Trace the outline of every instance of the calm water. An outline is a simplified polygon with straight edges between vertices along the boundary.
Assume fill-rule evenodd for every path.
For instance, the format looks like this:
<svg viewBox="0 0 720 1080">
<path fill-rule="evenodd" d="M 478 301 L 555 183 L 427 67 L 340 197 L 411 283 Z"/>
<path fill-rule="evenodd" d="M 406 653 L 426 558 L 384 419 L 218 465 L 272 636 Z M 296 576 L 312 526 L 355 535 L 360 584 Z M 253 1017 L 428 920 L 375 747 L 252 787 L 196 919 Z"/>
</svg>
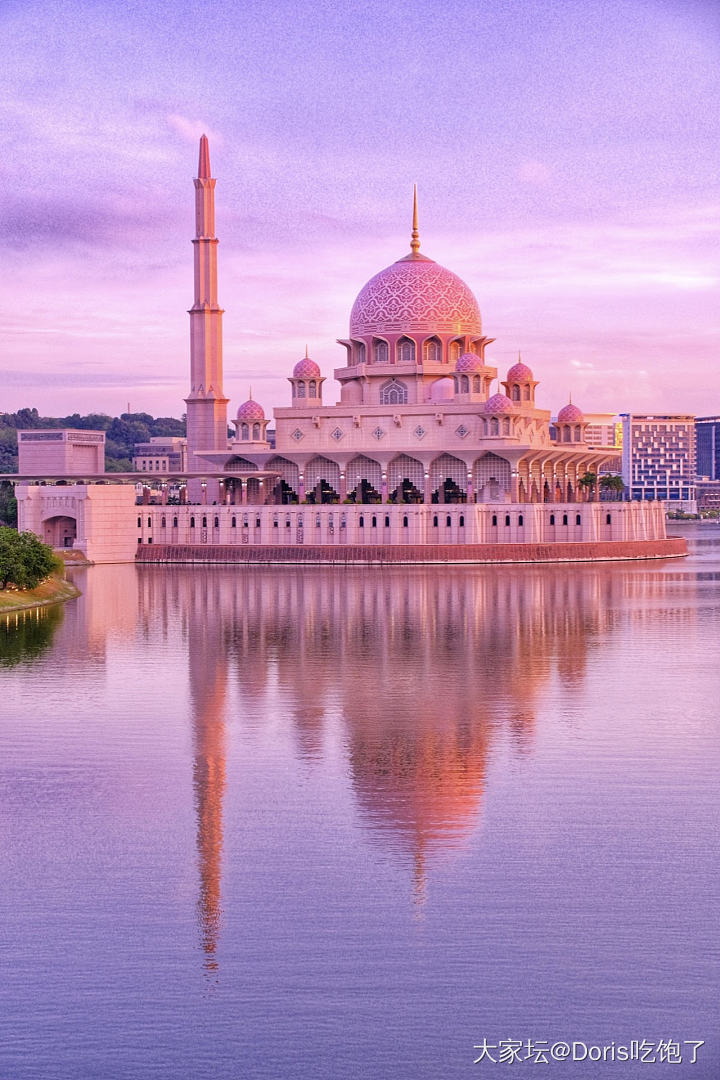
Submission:
<svg viewBox="0 0 720 1080">
<path fill-rule="evenodd" d="M 0 1078 L 29 1078 L 398 1078 L 504 1077 L 508 1064 L 472 1064 L 483 1039 L 612 1042 L 705 1039 L 696 1064 L 522 1063 L 527 1077 L 717 1077 L 720 1073 L 718 1030 L 719 788 L 720 527 L 696 528 L 690 560 L 615 566 L 364 570 L 99 567 L 75 574 L 84 596 L 61 611 L 0 627 L 0 959 Z"/>
</svg>

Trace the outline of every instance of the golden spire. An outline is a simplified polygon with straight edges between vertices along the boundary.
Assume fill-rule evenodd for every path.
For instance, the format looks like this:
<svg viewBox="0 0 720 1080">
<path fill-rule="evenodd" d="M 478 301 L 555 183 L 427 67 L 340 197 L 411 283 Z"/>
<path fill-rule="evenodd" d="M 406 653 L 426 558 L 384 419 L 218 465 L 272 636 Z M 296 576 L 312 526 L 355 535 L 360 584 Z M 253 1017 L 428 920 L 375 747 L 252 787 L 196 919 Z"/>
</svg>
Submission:
<svg viewBox="0 0 720 1080">
<path fill-rule="evenodd" d="M 418 226 L 417 188 L 417 184 L 414 184 L 413 199 L 413 224 L 411 238 L 411 250 L 415 255 L 419 252 L 420 244 Z"/>
</svg>

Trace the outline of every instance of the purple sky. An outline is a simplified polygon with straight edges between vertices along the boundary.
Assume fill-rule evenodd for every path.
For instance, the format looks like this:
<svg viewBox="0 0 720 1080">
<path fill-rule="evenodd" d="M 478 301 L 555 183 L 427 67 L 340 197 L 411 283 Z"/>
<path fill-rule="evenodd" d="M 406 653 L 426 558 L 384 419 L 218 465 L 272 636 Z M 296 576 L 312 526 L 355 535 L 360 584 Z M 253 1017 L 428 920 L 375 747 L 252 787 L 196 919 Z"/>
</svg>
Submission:
<svg viewBox="0 0 720 1080">
<path fill-rule="evenodd" d="M 45 413 L 140 410 L 180 416 L 188 386 L 188 315 L 192 297 L 193 186 L 199 133 L 207 130 L 217 191 L 221 299 L 225 314 L 225 387 L 234 410 L 251 387 L 266 409 L 290 403 L 286 375 L 307 344 L 328 377 L 345 355 L 334 339 L 345 335 L 352 302 L 367 278 L 408 250 L 412 183 L 419 183 L 422 251 L 463 276 L 478 297 L 486 333 L 498 339 L 487 354 L 503 374 L 520 349 L 540 380 L 539 404 L 557 410 L 569 394 L 585 409 L 719 412 L 720 5 L 710 0 L 458 0 L 340 4 L 335 0 L 91 3 L 6 0 L 0 18 L 4 55 L 0 224 L 5 282 L 0 309 L 1 411 L 33 404 Z"/>
</svg>

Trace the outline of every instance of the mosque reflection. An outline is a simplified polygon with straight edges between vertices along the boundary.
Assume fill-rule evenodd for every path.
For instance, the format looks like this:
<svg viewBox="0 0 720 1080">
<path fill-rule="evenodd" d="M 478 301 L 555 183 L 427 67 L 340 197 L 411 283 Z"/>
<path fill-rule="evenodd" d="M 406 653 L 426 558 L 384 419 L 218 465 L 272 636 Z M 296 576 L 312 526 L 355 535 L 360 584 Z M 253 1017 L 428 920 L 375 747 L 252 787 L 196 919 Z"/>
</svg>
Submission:
<svg viewBox="0 0 720 1080">
<path fill-rule="evenodd" d="M 226 744 L 231 691 L 245 703 L 242 713 L 262 724 L 272 686 L 288 704 L 296 758 L 311 764 L 325 755 L 331 733 L 340 736 L 359 819 L 370 835 L 401 859 L 410 871 L 415 902 L 422 903 L 433 857 L 467 841 L 481 820 L 489 756 L 502 740 L 517 754 L 531 753 L 539 698 L 552 678 L 571 689 L 583 682 L 588 651 L 595 637 L 612 628 L 612 619 L 632 579 L 618 568 L 456 568 L 340 571 L 271 569 L 187 571 L 147 567 L 139 568 L 140 608 L 166 628 L 180 618 L 189 660 L 193 745 L 193 781 L 199 866 L 198 928 L 208 974 L 216 971 L 222 906 L 223 807 L 227 787 Z"/>
</svg>

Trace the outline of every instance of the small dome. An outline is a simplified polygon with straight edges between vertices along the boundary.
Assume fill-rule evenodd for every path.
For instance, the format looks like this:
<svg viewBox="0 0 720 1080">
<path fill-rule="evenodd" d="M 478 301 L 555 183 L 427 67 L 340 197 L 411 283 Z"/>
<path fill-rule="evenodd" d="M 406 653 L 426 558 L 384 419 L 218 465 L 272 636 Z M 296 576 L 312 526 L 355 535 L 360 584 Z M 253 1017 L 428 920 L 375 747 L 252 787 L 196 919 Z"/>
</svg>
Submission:
<svg viewBox="0 0 720 1080">
<path fill-rule="evenodd" d="M 559 422 L 582 422 L 584 418 L 583 412 L 576 405 L 569 403 L 560 410 L 557 418 Z"/>
<path fill-rule="evenodd" d="M 464 353 L 459 358 L 456 365 L 456 371 L 460 373 L 465 373 L 477 371 L 482 369 L 484 365 L 482 359 L 474 353 Z"/>
<path fill-rule="evenodd" d="M 316 378 L 321 376 L 321 372 L 319 366 L 312 360 L 306 356 L 296 363 L 293 369 L 293 377 L 300 378 Z"/>
<path fill-rule="evenodd" d="M 240 406 L 237 412 L 237 419 L 245 421 L 265 420 L 264 410 L 260 404 L 252 399 L 249 399 Z"/>
<path fill-rule="evenodd" d="M 512 401 L 504 393 L 496 393 L 484 404 L 484 412 L 496 414 L 514 411 L 515 407 Z"/>
<path fill-rule="evenodd" d="M 508 382 L 514 381 L 518 382 L 523 381 L 533 381 L 533 374 L 530 368 L 521 361 L 516 363 L 508 370 L 507 377 Z"/>
</svg>

